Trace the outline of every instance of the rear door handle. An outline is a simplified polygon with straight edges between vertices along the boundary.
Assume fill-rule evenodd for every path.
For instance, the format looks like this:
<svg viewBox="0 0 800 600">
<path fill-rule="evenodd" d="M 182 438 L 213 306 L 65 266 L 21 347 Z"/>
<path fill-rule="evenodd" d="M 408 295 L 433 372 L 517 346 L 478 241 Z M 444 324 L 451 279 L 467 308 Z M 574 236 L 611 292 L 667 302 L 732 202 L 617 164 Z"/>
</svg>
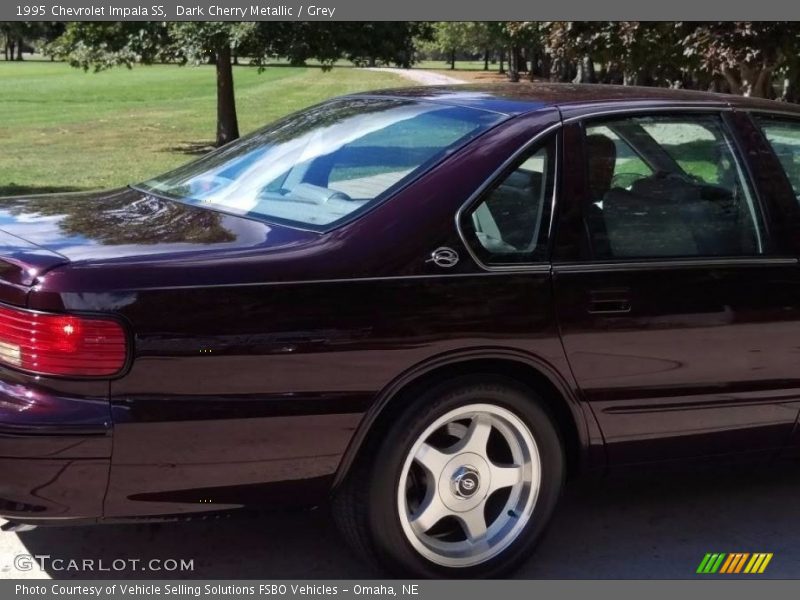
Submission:
<svg viewBox="0 0 800 600">
<path fill-rule="evenodd" d="M 624 314 L 630 312 L 632 307 L 630 290 L 626 288 L 617 288 L 613 289 L 591 290 L 589 293 L 589 303 L 588 312 L 591 314 Z"/>
</svg>

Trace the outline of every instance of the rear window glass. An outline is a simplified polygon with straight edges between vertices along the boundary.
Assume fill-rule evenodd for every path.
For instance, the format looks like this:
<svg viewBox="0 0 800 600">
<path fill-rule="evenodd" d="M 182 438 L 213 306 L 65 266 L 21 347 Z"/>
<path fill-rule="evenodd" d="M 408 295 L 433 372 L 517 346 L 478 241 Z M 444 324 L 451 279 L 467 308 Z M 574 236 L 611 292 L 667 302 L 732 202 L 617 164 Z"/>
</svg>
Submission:
<svg viewBox="0 0 800 600">
<path fill-rule="evenodd" d="M 387 196 L 453 151 L 501 120 L 501 115 L 477 109 L 398 99 L 350 98 L 330 102 L 297 114 L 226 146 L 194 162 L 137 186 L 147 191 L 199 205 L 204 205 L 233 213 L 324 229 L 350 218 Z"/>
</svg>

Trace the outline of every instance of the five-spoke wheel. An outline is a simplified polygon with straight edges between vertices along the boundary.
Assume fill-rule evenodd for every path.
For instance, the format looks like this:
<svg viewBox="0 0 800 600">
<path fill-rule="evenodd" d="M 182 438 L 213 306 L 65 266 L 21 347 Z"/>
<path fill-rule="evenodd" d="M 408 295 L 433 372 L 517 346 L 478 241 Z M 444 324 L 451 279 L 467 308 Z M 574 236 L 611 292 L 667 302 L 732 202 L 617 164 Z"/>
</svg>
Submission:
<svg viewBox="0 0 800 600">
<path fill-rule="evenodd" d="M 530 517 L 539 489 L 541 467 L 538 450 L 532 434 L 523 421 L 507 409 L 489 404 L 472 404 L 451 411 L 437 419 L 424 430 L 412 448 L 405 462 L 399 484 L 397 501 L 401 523 L 410 543 L 425 557 L 438 564 L 455 567 L 481 563 L 499 553 L 515 539 Z"/>
<path fill-rule="evenodd" d="M 428 577 L 491 577 L 500 575 L 527 558 L 551 516 L 564 481 L 564 450 L 554 421 L 535 391 L 513 380 L 478 374 L 447 381 L 416 395 L 399 397 L 396 407 L 374 431 L 351 472 L 335 496 L 335 515 L 340 528 L 356 550 L 394 574 Z"/>
</svg>

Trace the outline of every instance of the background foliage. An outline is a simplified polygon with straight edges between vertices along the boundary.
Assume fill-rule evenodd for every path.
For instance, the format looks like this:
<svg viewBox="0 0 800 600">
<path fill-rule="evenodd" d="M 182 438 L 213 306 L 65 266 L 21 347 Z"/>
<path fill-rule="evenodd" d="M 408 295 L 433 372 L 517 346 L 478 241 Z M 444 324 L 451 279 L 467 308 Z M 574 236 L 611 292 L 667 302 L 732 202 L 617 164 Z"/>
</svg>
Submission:
<svg viewBox="0 0 800 600">
<path fill-rule="evenodd" d="M 126 23 L 0 22 L 0 43 L 6 63 L 0 62 L 0 131 L 6 146 L 0 178 L 0 194 L 33 189 L 44 175 L 70 189 L 111 185 L 150 176 L 186 160 L 188 156 L 235 139 L 243 131 L 333 95 L 409 83 L 397 76 L 350 67 L 408 67 L 456 70 L 466 79 L 527 80 L 657 86 L 715 91 L 800 102 L 800 22 L 636 22 L 519 21 L 515 22 L 250 22 L 133 22 Z"/>
<path fill-rule="evenodd" d="M 173 62 L 180 64 L 210 62 L 217 66 L 217 144 L 223 144 L 239 136 L 231 65 L 243 59 L 261 68 L 276 56 L 284 57 L 295 67 L 315 59 L 326 69 L 342 58 L 358 66 L 394 65 L 407 68 L 420 58 L 445 58 L 454 70 L 458 60 L 481 60 L 486 71 L 494 64 L 514 82 L 522 77 L 552 81 L 676 87 L 717 91 L 797 102 L 800 98 L 800 22 L 649 22 L 627 21 L 589 22 L 559 21 L 523 21 L 515 22 L 330 22 L 202 22 L 54 23 L 16 22 L 0 23 L 5 60 L 22 60 L 24 50 L 36 48 L 53 59 L 66 60 L 73 66 L 96 71 L 138 63 Z"/>
</svg>

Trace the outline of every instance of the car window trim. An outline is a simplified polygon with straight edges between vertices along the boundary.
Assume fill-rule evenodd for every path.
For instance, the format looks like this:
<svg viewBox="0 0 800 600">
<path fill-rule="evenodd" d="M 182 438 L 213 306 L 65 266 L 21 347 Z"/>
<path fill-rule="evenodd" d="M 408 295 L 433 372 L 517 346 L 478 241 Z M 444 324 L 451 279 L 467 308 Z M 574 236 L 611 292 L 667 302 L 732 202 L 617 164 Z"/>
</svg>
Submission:
<svg viewBox="0 0 800 600">
<path fill-rule="evenodd" d="M 572 273 L 591 272 L 607 272 L 653 270 L 667 270 L 677 268 L 720 268 L 736 266 L 746 266 L 750 267 L 765 266 L 794 265 L 800 263 L 800 259 L 795 257 L 777 256 L 766 256 L 758 257 L 744 256 L 742 257 L 723 257 L 719 258 L 711 257 L 685 258 L 641 259 L 610 261 L 576 261 L 554 262 L 552 266 L 554 272 Z"/>
<path fill-rule="evenodd" d="M 619 107 L 593 110 L 589 112 L 583 112 L 568 116 L 563 118 L 562 124 L 566 125 L 591 119 L 624 115 L 639 116 L 645 116 L 655 112 L 662 113 L 674 113 L 679 114 L 689 112 L 695 112 L 715 114 L 718 113 L 731 112 L 735 110 L 732 105 L 726 103 L 724 104 L 705 104 L 701 105 L 691 104 L 684 105 L 678 104 L 671 105 Z"/>
<path fill-rule="evenodd" d="M 787 110 L 777 110 L 762 108 L 748 108 L 738 108 L 736 112 L 741 112 L 753 115 L 762 115 L 773 116 L 779 119 L 800 121 L 800 112 Z"/>
<path fill-rule="evenodd" d="M 474 262 L 484 271 L 493 272 L 540 272 L 544 269 L 549 269 L 550 257 L 555 225 L 555 216 L 557 205 L 557 200 L 560 188 L 559 181 L 561 169 L 561 131 L 563 124 L 560 120 L 544 128 L 519 148 L 494 171 L 469 197 L 459 208 L 455 215 L 455 227 L 461 242 Z M 551 135 L 555 136 L 554 166 L 553 173 L 553 189 L 551 197 L 551 207 L 547 233 L 548 255 L 544 260 L 526 262 L 501 264 L 485 264 L 472 248 L 467 235 L 463 230 L 462 223 L 464 213 L 474 207 L 484 196 L 487 191 L 493 187 L 524 154 Z"/>
<path fill-rule="evenodd" d="M 772 227 L 772 217 L 769 204 L 763 196 L 752 166 L 751 161 L 747 159 L 747 153 L 745 143 L 742 138 L 740 128 L 735 125 L 733 116 L 734 110 L 720 116 L 724 125 L 727 129 L 730 137 L 729 144 L 733 144 L 734 157 L 748 184 L 757 209 L 755 217 L 759 218 L 761 227 L 760 242 L 762 246 L 762 256 L 768 256 L 774 254 L 775 248 L 774 233 Z M 753 122 L 753 118 L 748 116 L 749 121 Z"/>
</svg>

